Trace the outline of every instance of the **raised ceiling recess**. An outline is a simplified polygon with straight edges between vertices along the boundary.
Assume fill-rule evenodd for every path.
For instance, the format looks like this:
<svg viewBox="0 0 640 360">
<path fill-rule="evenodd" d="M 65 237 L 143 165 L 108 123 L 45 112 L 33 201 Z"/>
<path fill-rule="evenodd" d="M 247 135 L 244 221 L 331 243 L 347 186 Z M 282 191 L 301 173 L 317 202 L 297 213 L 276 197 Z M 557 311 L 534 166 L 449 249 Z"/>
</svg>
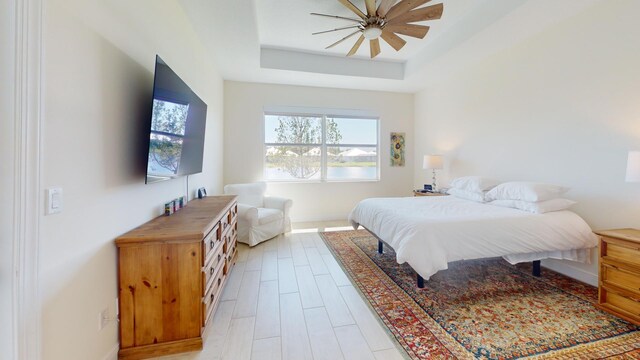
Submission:
<svg viewBox="0 0 640 360">
<path fill-rule="evenodd" d="M 431 0 L 392 0 L 381 0 L 376 10 L 376 0 L 364 0 L 366 12 L 362 11 L 349 0 L 337 0 L 343 5 L 354 13 L 358 18 L 340 16 L 317 13 L 310 13 L 316 16 L 329 17 L 344 21 L 351 22 L 351 25 L 330 30 L 313 33 L 315 35 L 330 32 L 356 29 L 356 30 L 325 48 L 329 49 L 358 34 L 360 35 L 346 56 L 354 55 L 366 38 L 369 42 L 371 59 L 375 57 L 380 53 L 380 37 L 398 52 L 407 42 L 397 34 L 423 39 L 429 30 L 429 26 L 421 25 L 412 23 L 440 19 L 443 12 L 443 3 L 418 8 Z"/>
</svg>

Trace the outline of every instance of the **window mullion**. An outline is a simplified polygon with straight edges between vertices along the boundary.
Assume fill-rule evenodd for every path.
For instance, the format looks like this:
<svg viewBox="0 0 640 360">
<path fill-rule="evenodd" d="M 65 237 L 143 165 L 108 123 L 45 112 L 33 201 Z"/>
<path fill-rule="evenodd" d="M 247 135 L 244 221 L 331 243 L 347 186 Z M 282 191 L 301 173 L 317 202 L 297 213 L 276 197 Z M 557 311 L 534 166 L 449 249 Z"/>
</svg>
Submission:
<svg viewBox="0 0 640 360">
<path fill-rule="evenodd" d="M 326 133 L 327 119 L 326 115 L 322 115 L 322 134 L 321 157 L 321 181 L 326 181 L 327 177 L 327 154 L 326 137 Z"/>
</svg>

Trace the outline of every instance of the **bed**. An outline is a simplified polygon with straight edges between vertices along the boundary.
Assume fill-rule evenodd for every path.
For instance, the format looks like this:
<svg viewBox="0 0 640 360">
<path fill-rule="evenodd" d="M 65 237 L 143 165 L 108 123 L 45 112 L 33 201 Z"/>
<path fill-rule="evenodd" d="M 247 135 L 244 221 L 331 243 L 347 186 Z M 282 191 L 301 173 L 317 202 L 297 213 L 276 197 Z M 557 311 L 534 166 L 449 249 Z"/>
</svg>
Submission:
<svg viewBox="0 0 640 360">
<path fill-rule="evenodd" d="M 423 287 L 424 279 L 428 279 L 438 271 L 447 269 L 450 262 L 495 257 L 502 257 L 510 263 L 534 262 L 534 275 L 540 275 L 540 260 L 550 258 L 590 263 L 592 249 L 597 245 L 597 237 L 582 218 L 568 210 L 538 214 L 466 200 L 452 196 L 434 196 L 432 197 L 373 198 L 362 200 L 350 213 L 349 220 L 355 230 L 361 225 L 379 239 L 379 252 L 382 253 L 383 242 L 395 250 L 397 263 L 407 263 L 417 272 L 418 287 Z"/>
</svg>

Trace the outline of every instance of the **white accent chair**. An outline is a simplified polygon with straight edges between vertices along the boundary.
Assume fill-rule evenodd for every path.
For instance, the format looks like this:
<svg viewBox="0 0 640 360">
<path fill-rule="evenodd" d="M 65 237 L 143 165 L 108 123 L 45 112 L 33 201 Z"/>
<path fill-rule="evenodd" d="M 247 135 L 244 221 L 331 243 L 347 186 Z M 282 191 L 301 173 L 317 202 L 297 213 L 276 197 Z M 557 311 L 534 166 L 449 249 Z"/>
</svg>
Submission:
<svg viewBox="0 0 640 360">
<path fill-rule="evenodd" d="M 264 196 L 266 189 L 266 182 L 255 182 L 257 183 L 237 184 L 224 185 L 224 194 L 238 195 L 238 241 L 254 246 L 264 241 L 272 238 L 280 234 L 291 231 L 291 224 L 289 213 L 292 204 L 292 200 L 279 197 L 272 197 Z"/>
</svg>

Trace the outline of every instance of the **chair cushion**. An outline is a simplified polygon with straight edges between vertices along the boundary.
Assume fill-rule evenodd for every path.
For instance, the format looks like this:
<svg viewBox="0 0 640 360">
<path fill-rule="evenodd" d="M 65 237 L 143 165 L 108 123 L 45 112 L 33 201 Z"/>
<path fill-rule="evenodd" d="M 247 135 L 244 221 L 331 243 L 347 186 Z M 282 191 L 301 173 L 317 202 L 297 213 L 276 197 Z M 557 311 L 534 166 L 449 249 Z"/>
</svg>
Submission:
<svg viewBox="0 0 640 360">
<path fill-rule="evenodd" d="M 258 212 L 258 221 L 260 225 L 266 224 L 275 221 L 283 219 L 284 216 L 282 211 L 277 209 L 263 208 L 257 208 Z"/>
<path fill-rule="evenodd" d="M 238 197 L 237 201 L 241 204 L 244 204 L 259 208 L 264 206 L 264 202 L 263 200 L 266 189 L 266 182 L 255 182 L 257 183 L 237 184 L 229 184 L 224 187 L 224 193 L 227 194 L 237 195 Z"/>
</svg>

